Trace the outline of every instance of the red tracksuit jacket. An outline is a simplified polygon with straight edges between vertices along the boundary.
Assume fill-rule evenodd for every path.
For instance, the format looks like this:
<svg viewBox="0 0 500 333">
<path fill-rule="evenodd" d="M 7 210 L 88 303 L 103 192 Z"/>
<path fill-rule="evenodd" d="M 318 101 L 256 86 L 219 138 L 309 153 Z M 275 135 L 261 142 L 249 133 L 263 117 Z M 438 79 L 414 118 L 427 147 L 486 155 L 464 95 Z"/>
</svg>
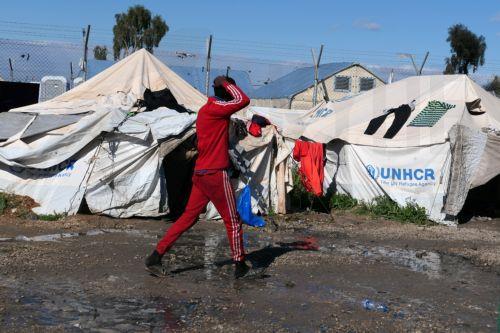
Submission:
<svg viewBox="0 0 500 333">
<path fill-rule="evenodd" d="M 198 141 L 198 156 L 195 166 L 195 171 L 206 170 L 221 170 L 230 167 L 229 152 L 229 124 L 231 115 L 247 106 L 251 102 L 247 95 L 237 86 L 224 81 L 223 85 L 226 90 L 234 99 L 228 102 L 216 100 L 216 98 L 210 97 L 205 105 L 199 111 L 196 122 L 196 129 Z"/>
</svg>

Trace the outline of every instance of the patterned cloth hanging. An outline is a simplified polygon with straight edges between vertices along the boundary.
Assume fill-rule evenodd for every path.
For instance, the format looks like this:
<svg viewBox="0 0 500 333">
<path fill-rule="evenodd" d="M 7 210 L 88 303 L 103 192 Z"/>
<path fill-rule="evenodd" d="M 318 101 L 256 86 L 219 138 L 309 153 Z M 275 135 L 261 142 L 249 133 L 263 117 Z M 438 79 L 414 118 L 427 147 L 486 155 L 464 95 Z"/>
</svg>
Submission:
<svg viewBox="0 0 500 333">
<path fill-rule="evenodd" d="M 433 127 L 444 115 L 447 111 L 455 107 L 455 105 L 450 104 L 443 102 L 433 100 L 429 102 L 427 106 L 412 120 L 408 126 L 419 127 Z"/>
</svg>

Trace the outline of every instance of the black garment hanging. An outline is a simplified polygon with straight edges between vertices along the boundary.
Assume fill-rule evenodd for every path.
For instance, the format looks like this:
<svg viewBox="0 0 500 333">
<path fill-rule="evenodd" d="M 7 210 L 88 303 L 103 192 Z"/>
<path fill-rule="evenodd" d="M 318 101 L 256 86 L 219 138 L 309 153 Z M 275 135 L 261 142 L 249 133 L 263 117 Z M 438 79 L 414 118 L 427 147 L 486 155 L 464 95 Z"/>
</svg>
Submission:
<svg viewBox="0 0 500 333">
<path fill-rule="evenodd" d="M 170 109 L 174 110 L 180 113 L 192 113 L 183 106 L 179 104 L 174 96 L 171 91 L 167 88 L 157 91 L 151 91 L 148 87 L 144 93 L 144 99 L 136 102 L 135 106 L 140 107 L 146 107 L 146 111 L 151 111 L 156 109 L 160 107 L 166 107 Z"/>
<path fill-rule="evenodd" d="M 408 104 L 404 104 L 396 108 L 390 109 L 383 115 L 372 119 L 369 124 L 364 133 L 364 134 L 369 135 L 375 134 L 390 114 L 394 113 L 395 115 L 394 119 L 391 125 L 383 137 L 388 139 L 392 139 L 401 129 L 409 118 L 412 110 Z"/>
</svg>

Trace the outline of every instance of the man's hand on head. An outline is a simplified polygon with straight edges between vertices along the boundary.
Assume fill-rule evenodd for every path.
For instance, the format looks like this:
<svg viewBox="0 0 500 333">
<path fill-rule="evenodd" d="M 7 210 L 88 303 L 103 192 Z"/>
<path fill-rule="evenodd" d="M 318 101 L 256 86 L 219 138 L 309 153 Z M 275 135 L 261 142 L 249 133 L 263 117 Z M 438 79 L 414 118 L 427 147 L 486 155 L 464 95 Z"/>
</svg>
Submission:
<svg viewBox="0 0 500 333">
<path fill-rule="evenodd" d="M 227 78 L 224 76 L 219 76 L 214 79 L 214 87 L 221 87 L 225 81 L 226 82 L 227 82 Z"/>
</svg>

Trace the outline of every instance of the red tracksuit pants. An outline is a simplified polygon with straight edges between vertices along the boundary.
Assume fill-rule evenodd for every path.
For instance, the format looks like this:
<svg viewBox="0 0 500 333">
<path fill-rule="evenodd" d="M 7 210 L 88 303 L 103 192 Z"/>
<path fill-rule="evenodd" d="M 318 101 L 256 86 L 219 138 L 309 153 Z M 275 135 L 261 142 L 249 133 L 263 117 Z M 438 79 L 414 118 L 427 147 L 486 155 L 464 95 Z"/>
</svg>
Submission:
<svg viewBox="0 0 500 333">
<path fill-rule="evenodd" d="M 204 174 L 194 174 L 193 179 L 193 184 L 190 196 L 184 212 L 181 216 L 167 231 L 156 247 L 157 252 L 162 255 L 170 249 L 179 237 L 196 223 L 198 217 L 203 211 L 210 201 L 213 203 L 224 221 L 231 249 L 232 255 L 234 261 L 240 261 L 244 259 L 243 236 L 242 226 L 236 208 L 234 192 L 231 186 L 229 178 L 225 170 L 219 170 Z"/>
</svg>

